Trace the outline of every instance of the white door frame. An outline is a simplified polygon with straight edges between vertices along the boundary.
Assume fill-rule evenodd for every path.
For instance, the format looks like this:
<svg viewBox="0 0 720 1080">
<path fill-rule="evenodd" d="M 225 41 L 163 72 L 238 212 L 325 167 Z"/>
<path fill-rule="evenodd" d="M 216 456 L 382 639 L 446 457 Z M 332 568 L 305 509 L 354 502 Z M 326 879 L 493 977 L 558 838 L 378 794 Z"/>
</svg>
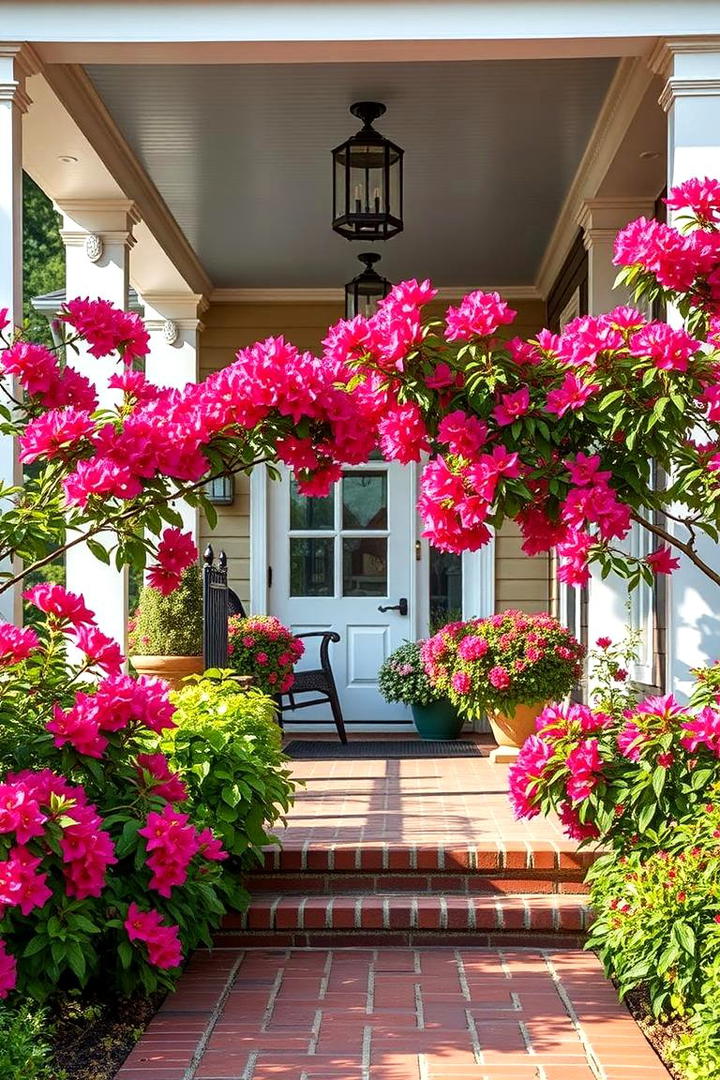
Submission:
<svg viewBox="0 0 720 1080">
<path fill-rule="evenodd" d="M 266 614 L 268 605 L 267 567 L 268 563 L 268 544 L 269 478 L 263 465 L 252 470 L 250 481 L 250 611 L 255 614 Z M 490 541 L 477 552 L 465 552 L 462 557 L 463 576 L 462 593 L 464 618 L 476 616 L 483 617 L 495 613 L 495 538 L 493 533 Z M 417 518 L 411 531 L 410 570 L 411 592 L 416 601 L 411 605 L 411 617 L 408 628 L 412 636 L 418 638 L 421 626 L 427 626 L 428 615 L 429 547 L 427 540 L 418 540 Z M 411 463 L 408 467 L 410 482 L 415 490 L 417 475 L 417 466 Z M 416 543 L 420 544 L 421 560 L 416 559 Z"/>
</svg>

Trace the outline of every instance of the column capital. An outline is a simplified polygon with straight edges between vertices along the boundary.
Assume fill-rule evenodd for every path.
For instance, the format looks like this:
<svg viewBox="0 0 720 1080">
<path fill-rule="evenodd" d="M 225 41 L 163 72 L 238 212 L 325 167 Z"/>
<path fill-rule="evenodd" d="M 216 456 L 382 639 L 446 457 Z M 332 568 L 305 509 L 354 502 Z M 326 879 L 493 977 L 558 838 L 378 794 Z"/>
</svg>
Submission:
<svg viewBox="0 0 720 1080">
<path fill-rule="evenodd" d="M 131 228 L 141 220 L 135 205 L 130 199 L 78 199 L 66 200 L 54 204 L 63 216 L 63 226 L 60 234 L 66 247 L 84 247 L 89 260 L 96 263 L 101 257 L 104 247 L 121 245 L 129 249 L 136 243 Z"/>
<path fill-rule="evenodd" d="M 584 246 L 588 250 L 597 244 L 614 242 L 617 232 L 635 218 L 642 216 L 651 217 L 654 212 L 654 204 L 649 198 L 635 197 L 609 197 L 589 199 L 584 201 L 576 220 L 583 233 Z"/>
<path fill-rule="evenodd" d="M 25 88 L 25 79 L 41 70 L 41 61 L 34 49 L 26 43 L 0 42 L 0 101 L 10 101 L 22 114 L 27 111 L 32 102 Z"/>
<path fill-rule="evenodd" d="M 203 293 L 147 291 L 141 294 L 141 300 L 145 308 L 144 322 L 148 331 L 162 334 L 167 345 L 181 344 L 184 333 L 200 333 L 205 329 L 200 317 L 210 304 Z"/>
<path fill-rule="evenodd" d="M 653 72 L 666 80 L 658 102 L 667 113 L 678 98 L 720 96 L 720 35 L 707 35 L 683 38 L 659 40 L 648 58 L 648 64 Z"/>
</svg>

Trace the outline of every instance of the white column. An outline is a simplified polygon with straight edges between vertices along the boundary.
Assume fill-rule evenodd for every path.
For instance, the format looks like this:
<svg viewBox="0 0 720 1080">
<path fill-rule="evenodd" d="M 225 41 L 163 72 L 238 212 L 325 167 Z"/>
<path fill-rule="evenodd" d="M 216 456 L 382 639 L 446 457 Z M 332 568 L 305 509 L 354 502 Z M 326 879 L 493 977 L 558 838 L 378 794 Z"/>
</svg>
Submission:
<svg viewBox="0 0 720 1080">
<path fill-rule="evenodd" d="M 666 80 L 660 101 L 668 116 L 667 189 L 694 177 L 720 178 L 720 36 L 666 41 L 659 44 L 649 61 L 653 69 Z M 689 669 L 711 662 L 720 656 L 720 591 L 682 555 L 680 568 L 669 578 L 667 649 L 668 688 L 683 699 L 693 684 Z M 707 537 L 699 533 L 697 541 L 698 554 L 707 562 L 718 567 L 718 546 Z"/>
<path fill-rule="evenodd" d="M 139 220 L 132 203 L 126 200 L 70 200 L 57 206 L 63 215 L 62 237 L 66 247 L 66 296 L 68 300 L 78 297 L 107 300 L 126 310 L 128 306 L 129 271 L 129 253 L 133 244 L 132 225 Z M 83 595 L 91 610 L 95 611 L 100 627 L 125 649 L 128 617 L 127 570 L 104 565 L 81 544 L 68 551 L 66 558 L 66 583 L 68 588 Z M 107 380 L 118 368 L 118 358 L 98 359 L 81 349 L 79 356 L 68 350 L 68 361 L 97 386 L 101 406 L 113 405 L 118 393 L 107 389 Z"/>
<path fill-rule="evenodd" d="M 25 91 L 25 78 L 36 69 L 33 54 L 20 44 L 0 43 L 0 308 L 7 308 L 11 324 L 17 326 L 22 325 L 22 301 L 23 297 L 22 274 L 23 247 L 22 242 L 22 117 L 31 103 Z M 0 477 L 5 485 L 16 485 L 22 482 L 22 471 L 17 458 L 15 440 L 3 437 L 0 441 Z M 12 589 L 0 595 L 0 620 L 18 623 L 22 621 L 21 589 Z M 6 573 L 12 567 L 7 563 L 0 568 Z"/>
<path fill-rule="evenodd" d="M 144 308 L 144 322 L 150 336 L 150 352 L 146 359 L 145 370 L 147 378 L 156 385 L 181 389 L 189 383 L 197 383 L 199 379 L 199 337 L 204 327 L 199 317 L 207 306 L 207 301 L 200 294 L 186 293 L 146 293 L 141 298 Z M 199 516 L 197 508 L 189 506 L 184 500 L 179 500 L 173 505 L 182 514 L 184 529 L 190 531 L 195 541 L 199 546 Z"/>
<path fill-rule="evenodd" d="M 588 256 L 588 315 L 599 315 L 632 300 L 626 289 L 613 287 L 618 268 L 613 265 L 614 241 L 619 230 L 639 216 L 653 216 L 654 204 L 647 199 L 629 198 L 599 198 L 586 201 L 578 218 Z M 638 590 L 634 598 L 629 595 L 625 580 L 611 573 L 604 581 L 594 567 L 588 587 L 588 641 L 591 648 L 599 636 L 607 636 L 617 642 L 622 639 L 632 619 L 627 605 L 637 602 Z M 640 585 L 639 589 L 650 587 Z"/>
</svg>

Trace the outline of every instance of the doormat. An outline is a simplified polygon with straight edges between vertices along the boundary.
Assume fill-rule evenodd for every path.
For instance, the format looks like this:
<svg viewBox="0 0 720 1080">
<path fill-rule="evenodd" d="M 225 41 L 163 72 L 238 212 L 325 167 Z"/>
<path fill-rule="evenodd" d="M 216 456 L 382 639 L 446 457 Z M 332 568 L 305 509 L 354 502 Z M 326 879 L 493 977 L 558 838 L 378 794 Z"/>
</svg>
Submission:
<svg viewBox="0 0 720 1080">
<path fill-rule="evenodd" d="M 293 740 L 283 749 L 286 755 L 295 760 L 328 760 L 385 759 L 455 757 L 485 757 L 491 747 L 485 747 L 469 741 L 415 740 L 362 740 L 356 739 L 345 744 L 325 741 Z"/>
</svg>

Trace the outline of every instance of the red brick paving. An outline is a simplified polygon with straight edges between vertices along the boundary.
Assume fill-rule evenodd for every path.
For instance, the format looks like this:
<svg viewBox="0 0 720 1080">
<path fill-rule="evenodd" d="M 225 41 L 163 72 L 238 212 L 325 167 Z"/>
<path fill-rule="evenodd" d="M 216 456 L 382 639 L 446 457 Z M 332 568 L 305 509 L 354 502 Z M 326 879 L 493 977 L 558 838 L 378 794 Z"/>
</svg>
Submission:
<svg viewBox="0 0 720 1080">
<path fill-rule="evenodd" d="M 282 831 L 284 850 L 267 852 L 264 871 L 249 880 L 255 899 L 246 919 L 233 915 L 219 940 L 233 946 L 198 953 L 118 1075 L 117 1080 L 668 1080 L 669 1076 L 622 1005 L 593 955 L 561 945 L 576 940 L 587 916 L 581 881 L 593 854 L 577 851 L 552 819 L 515 823 L 506 798 L 507 768 L 473 759 L 293 763 L 294 776 L 306 781 Z M 339 937 L 357 935 L 354 948 L 338 948 Z M 244 934 L 254 947 L 236 948 Z"/>
<path fill-rule="evenodd" d="M 415 1080 L 668 1080 L 668 1075 L 602 975 L 598 961 L 588 952 L 482 949 L 381 949 L 222 951 L 196 954 L 176 993 L 169 997 L 118 1075 L 118 1080 Z"/>
</svg>

